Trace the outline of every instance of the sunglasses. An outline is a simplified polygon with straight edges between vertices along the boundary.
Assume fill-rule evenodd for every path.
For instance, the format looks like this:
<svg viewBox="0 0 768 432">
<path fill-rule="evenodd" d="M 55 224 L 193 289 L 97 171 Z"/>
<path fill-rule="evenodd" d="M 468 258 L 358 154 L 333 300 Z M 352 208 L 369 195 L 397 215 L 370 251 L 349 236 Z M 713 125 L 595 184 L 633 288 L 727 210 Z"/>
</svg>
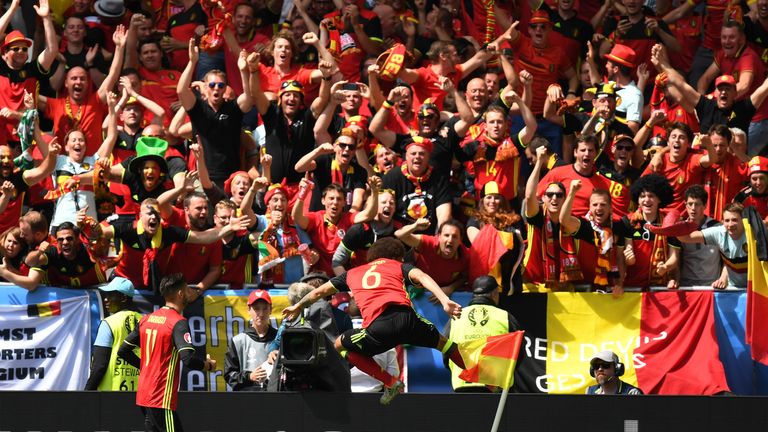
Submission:
<svg viewBox="0 0 768 432">
<path fill-rule="evenodd" d="M 208 84 L 209 88 L 214 89 L 214 88 L 223 89 L 227 86 L 226 85 L 224 82 L 211 82 L 209 83 Z"/>
<path fill-rule="evenodd" d="M 353 149 L 357 146 L 353 143 L 344 143 L 338 142 L 337 144 L 342 148 L 351 149 Z"/>
<path fill-rule="evenodd" d="M 564 198 L 565 197 L 565 193 L 563 192 L 545 192 L 545 195 L 550 199 L 554 197 L 560 198 Z"/>
<path fill-rule="evenodd" d="M 631 151 L 635 148 L 632 146 L 617 146 L 616 149 L 618 151 Z"/>
<path fill-rule="evenodd" d="M 60 243 L 66 242 L 70 242 L 74 241 L 74 237 L 72 236 L 67 236 L 69 237 L 56 238 L 56 241 Z"/>
<path fill-rule="evenodd" d="M 531 27 L 530 28 L 534 30 L 544 30 L 548 27 L 544 24 L 534 24 L 529 26 Z"/>
<path fill-rule="evenodd" d="M 597 362 L 593 364 L 593 368 L 596 370 L 598 369 L 602 369 L 606 370 L 612 368 L 614 365 L 611 363 L 605 363 Z"/>
<path fill-rule="evenodd" d="M 20 52 L 27 53 L 29 48 L 30 47 L 22 46 L 13 46 L 15 47 L 10 47 L 9 50 L 14 52 L 16 53 Z"/>
</svg>

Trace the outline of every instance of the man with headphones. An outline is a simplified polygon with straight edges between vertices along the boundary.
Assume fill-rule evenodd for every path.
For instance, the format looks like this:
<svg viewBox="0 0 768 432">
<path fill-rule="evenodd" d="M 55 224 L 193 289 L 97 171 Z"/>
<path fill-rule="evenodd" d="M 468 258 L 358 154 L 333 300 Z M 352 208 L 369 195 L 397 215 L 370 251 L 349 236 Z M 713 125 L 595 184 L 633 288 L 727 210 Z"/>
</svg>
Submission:
<svg viewBox="0 0 768 432">
<path fill-rule="evenodd" d="M 597 384 L 587 388 L 586 394 L 590 394 L 601 395 L 605 394 L 628 395 L 642 395 L 643 391 L 617 378 L 624 374 L 625 370 L 624 364 L 620 362 L 618 356 L 611 351 L 606 350 L 599 353 L 590 360 L 590 375 L 596 379 Z"/>
</svg>

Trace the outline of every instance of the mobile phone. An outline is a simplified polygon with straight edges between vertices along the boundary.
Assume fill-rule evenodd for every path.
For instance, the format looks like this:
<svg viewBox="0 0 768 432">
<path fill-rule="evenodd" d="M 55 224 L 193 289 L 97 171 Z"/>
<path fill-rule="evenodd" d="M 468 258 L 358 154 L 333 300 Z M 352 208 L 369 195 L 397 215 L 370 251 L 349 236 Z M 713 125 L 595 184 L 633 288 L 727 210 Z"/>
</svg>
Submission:
<svg viewBox="0 0 768 432">
<path fill-rule="evenodd" d="M 620 15 L 619 21 L 626 21 L 624 20 L 628 21 L 630 17 L 623 15 L 621 17 Z"/>
<path fill-rule="evenodd" d="M 357 83 L 346 83 L 342 85 L 342 90 L 355 91 L 359 91 L 359 88 Z"/>
</svg>

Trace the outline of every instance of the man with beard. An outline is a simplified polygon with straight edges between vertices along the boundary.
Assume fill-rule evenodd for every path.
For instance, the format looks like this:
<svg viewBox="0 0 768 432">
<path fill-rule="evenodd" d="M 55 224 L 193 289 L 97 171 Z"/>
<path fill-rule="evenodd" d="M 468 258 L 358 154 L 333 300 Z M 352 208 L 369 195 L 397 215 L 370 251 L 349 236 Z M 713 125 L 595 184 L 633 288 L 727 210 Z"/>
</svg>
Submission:
<svg viewBox="0 0 768 432">
<path fill-rule="evenodd" d="M 353 213 L 343 211 L 346 192 L 339 184 L 332 183 L 323 190 L 321 203 L 324 207 L 324 210 L 304 214 L 304 202 L 311 187 L 306 179 L 302 179 L 299 193 L 291 214 L 297 226 L 307 233 L 320 256 L 319 260 L 316 265 L 317 270 L 325 272 L 328 276 L 333 275 L 332 258 L 347 230 L 355 223 L 360 223 L 372 220 L 377 213 L 378 195 L 381 185 L 381 179 L 372 176 L 368 181 L 371 192 L 365 207 L 361 212 Z"/>
<path fill-rule="evenodd" d="M 41 0 L 38 6 L 33 6 L 37 14 L 41 18 L 45 35 L 45 48 L 33 62 L 28 62 L 29 56 L 28 52 L 32 45 L 32 40 L 25 38 L 23 33 L 17 30 L 6 33 L 7 28 L 13 16 L 18 13 L 21 0 L 15 0 L 10 2 L 8 9 L 0 18 L 0 34 L 6 34 L 0 49 L 3 58 L 0 62 L 0 117 L 0 145 L 16 140 L 14 131 L 24 110 L 24 93 L 37 94 L 38 86 L 47 83 L 51 68 L 58 55 L 58 42 L 52 14 L 47 0 Z"/>
<path fill-rule="evenodd" d="M 395 232 L 395 236 L 408 246 L 413 248 L 416 253 L 416 266 L 420 268 L 429 269 L 430 275 L 448 297 L 455 291 L 464 291 L 468 288 L 466 275 L 469 269 L 469 249 L 462 243 L 464 229 L 460 222 L 453 220 L 449 220 L 441 224 L 435 236 L 422 234 L 412 234 L 416 232 L 425 232 L 430 226 L 429 220 L 422 218 L 412 224 L 407 225 Z"/>
<path fill-rule="evenodd" d="M 199 292 L 203 292 L 216 283 L 221 273 L 222 249 L 222 241 L 209 244 L 176 243 L 172 247 L 166 271 L 168 273 L 182 273 L 188 283 L 196 285 Z M 191 232 L 201 233 L 208 229 L 208 214 L 209 204 L 207 196 L 202 192 L 195 191 L 185 195 L 183 202 L 183 212 L 174 206 L 172 215 L 167 219 L 170 225 L 180 227 Z M 219 229 L 218 225 L 212 229 Z"/>
<path fill-rule="evenodd" d="M 641 395 L 644 393 L 639 389 L 617 378 L 624 374 L 625 370 L 624 364 L 620 362 L 618 356 L 614 353 L 610 351 L 602 351 L 590 360 L 590 376 L 595 378 L 597 384 L 587 388 L 586 394 L 599 395 L 607 394 L 626 395 Z"/>
<path fill-rule="evenodd" d="M 609 179 L 595 172 L 595 159 L 597 151 L 597 140 L 594 135 L 583 135 L 578 138 L 574 152 L 574 164 L 556 167 L 549 171 L 539 184 L 537 191 L 537 196 L 542 196 L 550 184 L 561 182 L 565 188 L 569 188 L 571 180 L 578 179 L 582 180 L 582 187 L 575 193 L 573 213 L 578 218 L 586 215 L 589 209 L 589 199 L 594 189 L 602 189 L 610 191 L 612 199 L 613 211 L 618 217 L 627 214 L 629 207 L 629 196 L 628 189 L 620 183 Z"/>
<path fill-rule="evenodd" d="M 241 51 L 237 63 L 243 85 L 244 92 L 238 96 L 237 101 L 225 101 L 224 96 L 227 85 L 226 74 L 219 70 L 208 71 L 203 80 L 204 84 L 200 96 L 195 96 L 190 87 L 199 56 L 199 50 L 193 37 L 189 42 L 189 61 L 178 83 L 177 92 L 182 105 L 190 117 L 192 126 L 203 145 L 205 160 L 210 179 L 221 187 L 231 173 L 240 169 L 240 136 L 243 114 L 249 112 L 253 107 L 249 82 L 251 73 L 248 68 L 245 50 Z"/>
<path fill-rule="evenodd" d="M 30 186 L 42 181 L 53 172 L 60 148 L 56 141 L 49 143 L 48 155 L 40 165 L 32 169 L 22 171 L 16 168 L 13 161 L 14 157 L 13 150 L 8 145 L 0 144 L 0 186 L 8 182 L 14 187 L 11 188 L 2 187 L 2 200 L 6 200 L 7 204 L 0 214 L 0 232 L 4 232 L 8 229 L 18 224 L 22 211 L 24 197 Z"/>
<path fill-rule="evenodd" d="M 61 143 L 66 143 L 65 137 L 70 130 L 78 129 L 84 132 L 86 140 L 86 154 L 91 155 L 96 153 L 102 142 L 102 127 L 106 114 L 107 93 L 113 89 L 117 83 L 122 65 L 126 40 L 126 32 L 123 26 L 118 26 L 113 35 L 113 40 L 115 44 L 115 52 L 109 72 L 96 93 L 91 93 L 89 89 L 89 78 L 88 73 L 83 67 L 75 67 L 67 71 L 64 86 L 66 90 L 66 96 L 62 98 L 49 98 L 39 95 L 40 108 L 44 116 L 52 120 L 54 133 Z"/>
<path fill-rule="evenodd" d="M 561 232 L 581 241 L 578 256 L 579 264 L 583 264 L 582 269 L 585 281 L 590 283 L 594 289 L 611 291 L 614 296 L 619 296 L 624 292 L 623 285 L 625 274 L 623 255 L 624 241 L 621 230 L 621 222 L 612 219 L 611 202 L 611 197 L 607 190 L 599 189 L 594 189 L 590 195 L 589 210 L 586 217 L 578 218 L 571 215 L 574 196 L 581 187 L 581 180 L 575 178 L 570 185 L 570 190 L 561 210 L 559 216 Z M 594 263 L 594 269 L 589 264 Z"/>
<path fill-rule="evenodd" d="M 190 330 L 187 321 L 182 315 L 184 309 L 197 298 L 196 289 L 188 285 L 180 273 L 165 276 L 159 284 L 159 291 L 165 301 L 165 306 L 142 318 L 136 328 L 128 335 L 119 349 L 118 355 L 131 365 L 140 369 L 136 400 L 145 418 L 145 430 L 171 431 L 183 429 L 176 411 L 180 375 L 179 358 L 187 369 L 206 371 L 214 371 L 217 363 L 208 355 L 205 361 L 195 357 L 195 349 L 191 342 Z M 140 348 L 141 359 L 134 352 L 135 348 Z"/>
<path fill-rule="evenodd" d="M 740 191 L 733 200 L 746 206 L 753 206 L 763 219 L 768 222 L 768 158 L 760 156 L 754 156 L 748 163 L 749 185 Z"/>
<path fill-rule="evenodd" d="M 235 6 L 234 13 L 232 18 L 233 26 L 228 26 L 224 29 L 223 36 L 225 41 L 224 54 L 225 72 L 227 73 L 229 86 L 233 89 L 234 94 L 241 94 L 244 89 L 237 66 L 237 60 L 242 49 L 248 52 L 260 52 L 269 42 L 269 38 L 259 33 L 255 32 L 255 7 L 250 3 L 241 3 Z"/>
<path fill-rule="evenodd" d="M 264 147 L 266 153 L 272 156 L 271 179 L 274 183 L 284 183 L 290 206 L 294 203 L 301 175 L 294 170 L 295 164 L 306 154 L 315 148 L 314 132 L 314 123 L 330 99 L 331 64 L 322 60 L 319 65 L 323 77 L 321 81 L 319 97 L 313 100 L 308 108 L 305 104 L 303 87 L 298 81 L 284 81 L 279 89 L 277 101 L 270 102 L 262 90 L 259 77 L 259 55 L 254 53 L 248 56 L 248 65 L 251 71 L 251 88 L 253 92 L 255 106 L 262 117 L 267 134 Z"/>
<path fill-rule="evenodd" d="M 357 212 L 362 209 L 365 194 L 366 172 L 357 164 L 353 160 L 357 146 L 357 135 L 349 128 L 344 128 L 333 144 L 327 142 L 320 145 L 299 160 L 294 168 L 300 173 L 311 171 L 315 173 L 314 177 L 316 182 L 310 205 L 310 211 L 318 211 L 322 209 L 321 198 L 321 193 L 330 183 L 339 184 L 347 193 L 344 202 L 344 211 Z"/>
<path fill-rule="evenodd" d="M 443 77 L 440 83 L 447 93 L 451 93 L 455 99 L 460 119 L 451 125 L 446 125 L 440 128 L 440 111 L 437 105 L 432 102 L 424 103 L 418 111 L 419 132 L 417 137 L 429 140 L 433 147 L 430 151 L 429 160 L 431 166 L 438 172 L 447 176 L 451 171 L 454 156 L 461 161 L 469 159 L 464 153 L 460 152 L 459 145 L 474 118 L 466 101 L 454 86 L 450 79 Z M 413 137 L 409 134 L 398 134 L 384 127 L 389 122 L 390 108 L 409 96 L 405 87 L 397 87 L 389 93 L 389 98 L 378 111 L 371 122 L 370 131 L 379 141 L 383 145 L 393 149 L 397 153 L 404 153 L 406 147 L 413 143 Z"/>
<path fill-rule="evenodd" d="M 394 232 L 401 225 L 393 220 L 395 208 L 395 201 L 394 190 L 383 189 L 379 191 L 377 213 L 373 221 L 353 224 L 347 231 L 333 256 L 332 263 L 335 275 L 340 275 L 348 268 L 356 267 L 367 262 L 367 251 L 377 239 L 392 236 Z"/>
<path fill-rule="evenodd" d="M 695 112 L 699 120 L 701 130 L 706 131 L 716 124 L 726 124 L 730 127 L 737 127 L 743 130 L 748 130 L 750 122 L 756 111 L 763 103 L 768 93 L 768 79 L 764 80 L 757 89 L 746 98 L 740 101 L 736 101 L 737 81 L 732 75 L 722 75 L 715 80 L 715 90 L 713 98 L 709 98 L 701 94 L 685 82 L 684 78 L 670 65 L 665 48 L 658 44 L 653 47 L 651 60 L 658 71 L 667 73 L 667 83 L 681 93 L 682 97 L 680 103 L 681 107 L 691 113 Z"/>
<path fill-rule="evenodd" d="M 103 226 L 103 234 L 105 238 L 110 239 L 114 238 L 122 242 L 122 257 L 115 271 L 117 275 L 128 278 L 140 289 L 152 288 L 159 282 L 161 274 L 169 260 L 170 247 L 175 243 L 212 244 L 230 233 L 247 227 L 248 218 L 234 218 L 231 223 L 222 229 L 214 228 L 203 231 L 195 231 L 173 226 L 161 226 L 161 220 L 158 201 L 153 198 L 143 200 L 138 220 L 133 224 L 127 224 L 123 223 Z M 78 218 L 84 218 L 84 211 L 78 212 Z M 202 291 L 199 287 L 195 289 L 199 295 Z"/>
</svg>

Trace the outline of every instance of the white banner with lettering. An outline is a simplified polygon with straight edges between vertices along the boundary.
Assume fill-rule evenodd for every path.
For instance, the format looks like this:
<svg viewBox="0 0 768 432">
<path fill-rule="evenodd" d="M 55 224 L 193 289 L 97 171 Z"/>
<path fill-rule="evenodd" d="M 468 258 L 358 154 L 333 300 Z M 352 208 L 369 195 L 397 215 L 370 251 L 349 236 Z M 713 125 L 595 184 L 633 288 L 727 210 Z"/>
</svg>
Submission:
<svg viewBox="0 0 768 432">
<path fill-rule="evenodd" d="M 0 305 L 0 390 L 82 390 L 87 380 L 90 362 L 90 320 L 88 295 L 36 304 L 22 305 Z"/>
</svg>

